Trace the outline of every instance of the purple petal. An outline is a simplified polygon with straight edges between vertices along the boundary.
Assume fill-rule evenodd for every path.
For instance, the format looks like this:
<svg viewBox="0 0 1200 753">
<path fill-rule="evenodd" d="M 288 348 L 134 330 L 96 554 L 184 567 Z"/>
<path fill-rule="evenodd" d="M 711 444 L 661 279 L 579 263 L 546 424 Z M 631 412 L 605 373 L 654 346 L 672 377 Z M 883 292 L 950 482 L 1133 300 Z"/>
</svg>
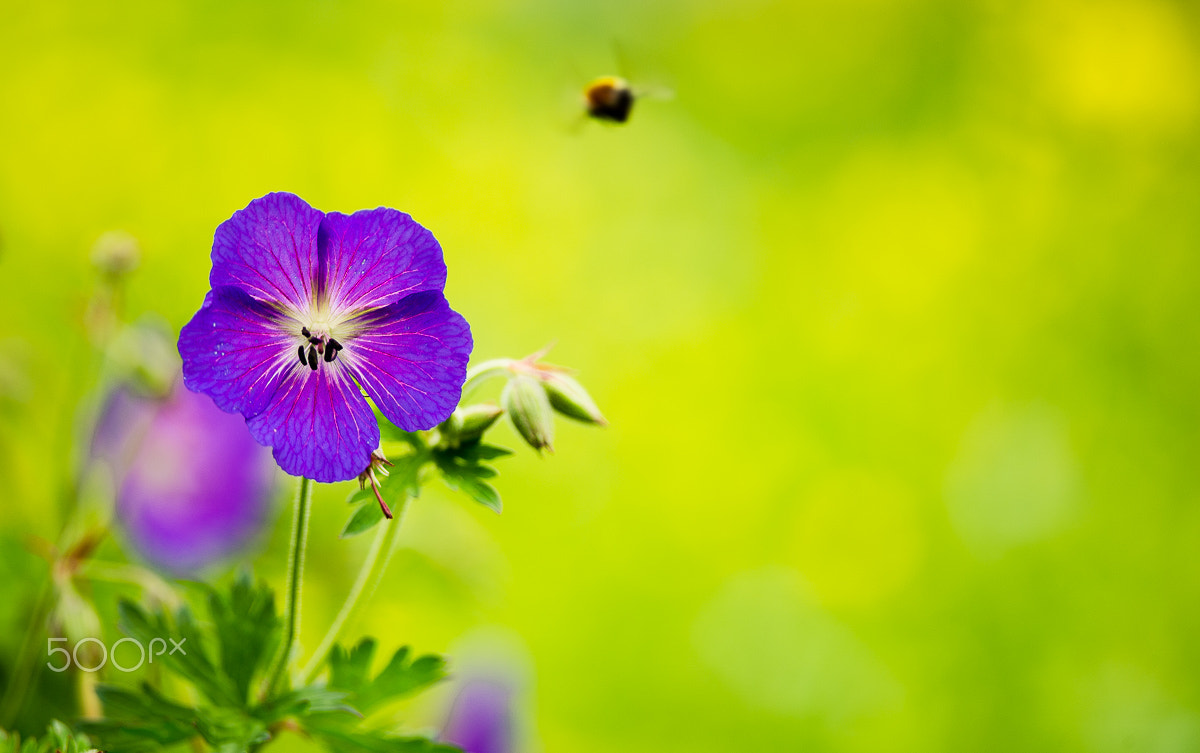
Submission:
<svg viewBox="0 0 1200 753">
<path fill-rule="evenodd" d="M 458 746 L 466 753 L 511 753 L 514 749 L 514 738 L 511 702 L 512 691 L 509 685 L 494 681 L 477 680 L 466 683 L 455 700 L 441 737 L 442 741 Z"/>
<path fill-rule="evenodd" d="M 223 285 L 210 291 L 202 307 L 182 330 L 179 339 L 179 351 L 182 358 L 185 385 L 191 390 L 209 395 L 222 410 L 252 416 L 266 408 L 284 378 L 300 366 L 295 350 L 296 335 L 301 325 L 271 306 L 252 297 L 240 288 Z"/>
<path fill-rule="evenodd" d="M 351 325 L 361 330 L 347 345 L 339 360 L 347 363 L 380 410 L 389 420 L 406 431 L 429 429 L 446 419 L 458 404 L 472 345 L 470 329 L 464 318 L 452 310 L 440 292 L 423 292 L 412 295 L 386 307 L 369 312 L 352 321 Z"/>
<path fill-rule="evenodd" d="M 362 210 L 349 215 L 333 212 L 326 215 L 320 227 L 319 242 L 320 264 L 318 282 L 318 291 L 335 311 L 342 311 L 378 307 L 390 304 L 416 292 L 431 290 L 441 291 L 445 286 L 446 270 L 440 246 L 432 234 L 404 212 L 382 207 L 372 210 Z"/>
<path fill-rule="evenodd" d="M 317 237 L 323 214 L 292 193 L 272 193 L 252 201 L 217 228 L 214 240 L 210 281 L 213 288 L 226 285 L 235 286 L 258 299 L 284 304 L 297 311 L 308 311 L 312 305 L 318 260 Z"/>
<path fill-rule="evenodd" d="M 166 400 L 140 400 L 141 408 L 130 413 L 126 393 L 116 393 L 106 413 L 115 421 L 130 419 L 134 437 L 123 453 L 128 459 L 120 464 L 116 514 L 129 542 L 148 561 L 175 574 L 188 574 L 240 550 L 261 531 L 269 515 L 274 468 L 267 451 L 253 440 L 240 417 L 221 412 L 208 397 L 177 387 Z M 142 421 L 141 407 L 152 412 L 148 421 Z"/>
<path fill-rule="evenodd" d="M 300 366 L 297 358 L 296 367 L 282 383 L 266 409 L 261 413 L 247 419 L 247 425 L 257 442 L 273 447 L 275 460 L 285 472 L 320 482 L 330 483 L 354 478 L 368 467 L 371 452 L 379 446 L 380 434 L 375 416 L 343 363 L 323 363 L 316 372 Z"/>
</svg>

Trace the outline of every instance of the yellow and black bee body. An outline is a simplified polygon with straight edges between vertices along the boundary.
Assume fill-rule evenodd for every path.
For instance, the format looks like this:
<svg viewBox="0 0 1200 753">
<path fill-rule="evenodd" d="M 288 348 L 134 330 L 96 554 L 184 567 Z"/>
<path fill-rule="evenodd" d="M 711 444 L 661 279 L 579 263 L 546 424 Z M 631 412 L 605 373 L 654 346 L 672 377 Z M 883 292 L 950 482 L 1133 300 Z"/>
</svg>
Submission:
<svg viewBox="0 0 1200 753">
<path fill-rule="evenodd" d="M 598 120 L 617 123 L 625 123 L 629 118 L 635 99 L 634 91 L 624 79 L 613 76 L 605 76 L 592 81 L 585 89 L 585 98 L 588 117 Z"/>
</svg>

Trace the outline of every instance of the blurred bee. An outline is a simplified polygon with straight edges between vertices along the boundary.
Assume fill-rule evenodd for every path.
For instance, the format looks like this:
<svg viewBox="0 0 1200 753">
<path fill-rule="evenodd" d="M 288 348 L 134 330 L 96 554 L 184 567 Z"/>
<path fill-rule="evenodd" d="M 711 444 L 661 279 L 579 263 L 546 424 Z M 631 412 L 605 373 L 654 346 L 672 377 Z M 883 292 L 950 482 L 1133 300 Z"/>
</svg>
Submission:
<svg viewBox="0 0 1200 753">
<path fill-rule="evenodd" d="M 625 79 L 615 76 L 603 76 L 592 81 L 585 88 L 584 93 L 587 116 L 597 120 L 614 123 L 625 123 L 629 117 L 636 98 L 634 91 Z"/>
</svg>

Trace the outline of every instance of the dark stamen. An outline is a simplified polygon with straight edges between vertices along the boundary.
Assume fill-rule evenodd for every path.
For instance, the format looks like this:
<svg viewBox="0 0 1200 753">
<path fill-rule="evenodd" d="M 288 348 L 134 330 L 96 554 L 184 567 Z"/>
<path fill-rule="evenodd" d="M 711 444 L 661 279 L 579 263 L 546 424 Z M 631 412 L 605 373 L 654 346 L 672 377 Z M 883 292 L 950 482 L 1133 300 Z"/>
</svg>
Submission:
<svg viewBox="0 0 1200 753">
<path fill-rule="evenodd" d="M 309 338 L 311 335 L 310 331 L 306 327 L 302 327 L 301 332 L 302 336 L 306 337 L 304 338 Z"/>
<path fill-rule="evenodd" d="M 337 351 L 332 347 L 327 347 L 324 352 L 324 361 L 329 362 L 333 361 L 336 356 Z"/>
<path fill-rule="evenodd" d="M 313 345 L 320 345 L 322 341 L 319 337 L 312 336 L 307 339 Z"/>
<path fill-rule="evenodd" d="M 311 370 L 316 371 L 318 367 L 317 353 L 315 347 L 309 346 L 307 353 L 307 362 Z"/>
<path fill-rule="evenodd" d="M 300 345 L 298 348 L 298 356 L 301 364 L 307 364 L 307 360 L 305 355 L 304 346 Z"/>
<path fill-rule="evenodd" d="M 336 339 L 330 338 L 328 342 L 329 347 L 330 347 L 336 351 L 339 351 L 343 349 L 343 347 Z"/>
</svg>

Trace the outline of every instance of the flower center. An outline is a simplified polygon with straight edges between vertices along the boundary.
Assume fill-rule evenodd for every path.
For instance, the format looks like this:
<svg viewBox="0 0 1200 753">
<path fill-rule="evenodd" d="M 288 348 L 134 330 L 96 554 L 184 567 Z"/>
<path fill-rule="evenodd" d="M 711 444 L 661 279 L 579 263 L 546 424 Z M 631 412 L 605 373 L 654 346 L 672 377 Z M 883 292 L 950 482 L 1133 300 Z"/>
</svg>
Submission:
<svg viewBox="0 0 1200 753">
<path fill-rule="evenodd" d="M 319 331 L 315 333 L 307 327 L 302 327 L 299 334 L 305 339 L 305 343 L 299 344 L 297 354 L 301 363 L 308 366 L 311 370 L 316 371 L 321 360 L 327 363 L 332 362 L 344 347 L 335 339 L 326 333 Z"/>
</svg>

